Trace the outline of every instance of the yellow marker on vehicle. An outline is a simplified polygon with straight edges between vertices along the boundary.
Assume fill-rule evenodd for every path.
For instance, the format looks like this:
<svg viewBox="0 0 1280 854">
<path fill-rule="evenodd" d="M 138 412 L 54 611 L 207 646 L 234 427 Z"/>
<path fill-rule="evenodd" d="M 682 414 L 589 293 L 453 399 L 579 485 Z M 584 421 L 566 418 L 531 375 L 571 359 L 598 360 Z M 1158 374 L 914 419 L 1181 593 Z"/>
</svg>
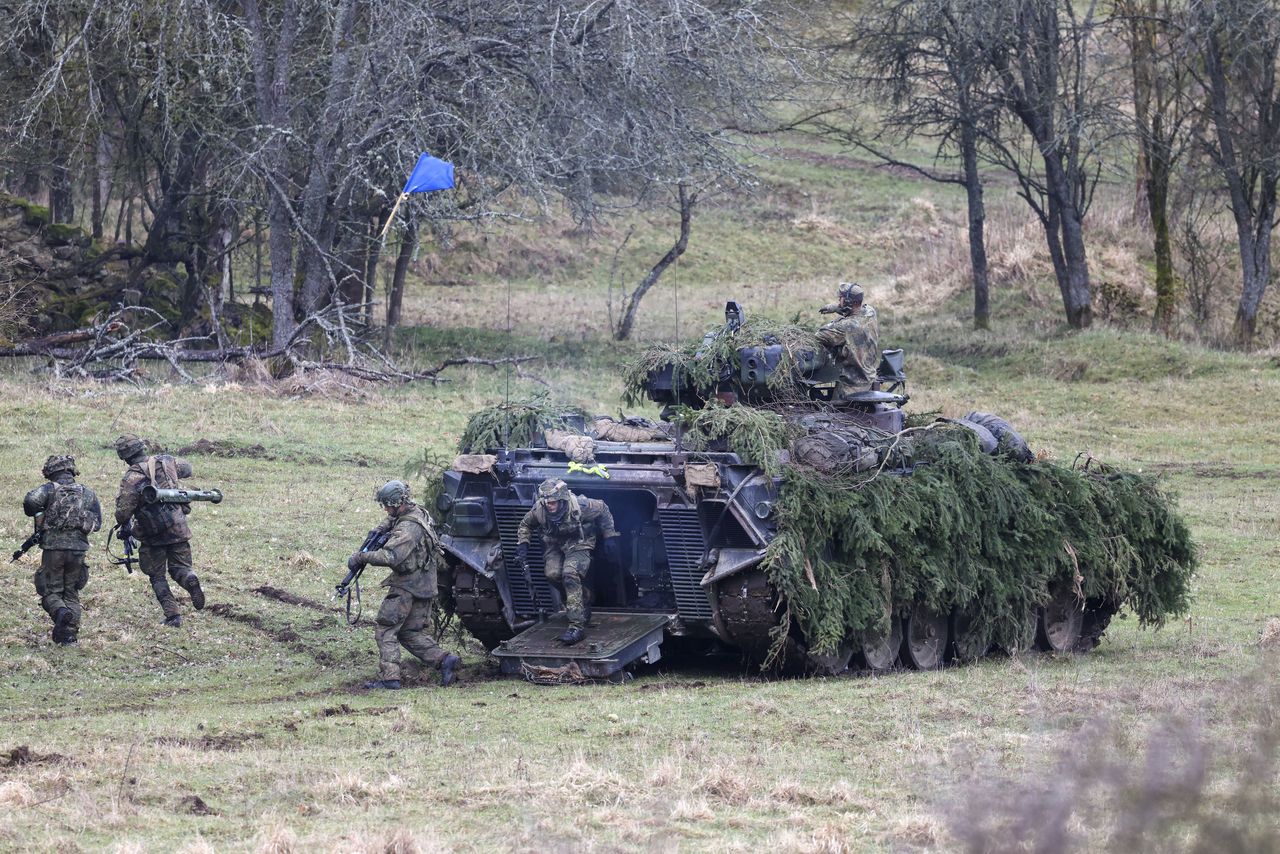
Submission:
<svg viewBox="0 0 1280 854">
<path fill-rule="evenodd" d="M 609 480 L 611 476 L 604 464 L 598 463 L 588 467 L 574 461 L 568 463 L 568 473 L 580 472 L 584 474 L 593 475 Z"/>
</svg>

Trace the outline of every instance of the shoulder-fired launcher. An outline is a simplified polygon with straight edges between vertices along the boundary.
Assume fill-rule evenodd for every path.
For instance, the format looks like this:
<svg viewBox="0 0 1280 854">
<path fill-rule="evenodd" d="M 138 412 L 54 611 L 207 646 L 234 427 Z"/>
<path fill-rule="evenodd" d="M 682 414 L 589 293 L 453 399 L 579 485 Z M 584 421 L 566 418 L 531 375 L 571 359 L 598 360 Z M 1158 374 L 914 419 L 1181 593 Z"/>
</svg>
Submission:
<svg viewBox="0 0 1280 854">
<path fill-rule="evenodd" d="M 142 493 L 143 500 L 148 503 L 181 504 L 188 504 L 194 501 L 207 501 L 215 504 L 222 502 L 223 496 L 219 489 L 208 489 L 158 488 L 152 485 L 143 486 Z"/>
</svg>

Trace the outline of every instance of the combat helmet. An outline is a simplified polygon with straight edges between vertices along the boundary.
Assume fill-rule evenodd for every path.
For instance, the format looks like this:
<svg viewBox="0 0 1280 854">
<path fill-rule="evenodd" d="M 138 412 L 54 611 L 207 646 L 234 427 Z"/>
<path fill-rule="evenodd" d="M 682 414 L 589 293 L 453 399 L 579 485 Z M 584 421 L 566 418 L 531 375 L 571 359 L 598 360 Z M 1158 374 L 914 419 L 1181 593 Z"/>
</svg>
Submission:
<svg viewBox="0 0 1280 854">
<path fill-rule="evenodd" d="M 123 434 L 115 440 L 114 446 L 118 456 L 122 460 L 127 461 L 135 457 L 140 454 L 144 453 L 145 449 L 143 442 L 139 437 L 133 434 Z"/>
<path fill-rule="evenodd" d="M 384 507 L 389 508 L 399 506 L 411 500 L 411 493 L 410 486 L 403 481 L 396 479 L 387 482 L 375 492 L 375 499 Z"/>
<path fill-rule="evenodd" d="M 73 456 L 67 455 L 52 455 L 47 458 L 42 467 L 42 476 L 51 480 L 58 473 L 67 471 L 73 476 L 78 476 L 78 471 L 75 466 L 75 461 Z"/>
<path fill-rule="evenodd" d="M 542 503 L 544 508 L 552 519 L 559 520 L 568 511 L 571 499 L 571 493 L 565 481 L 552 478 L 543 481 L 538 488 L 538 500 Z M 546 506 L 548 501 L 554 501 L 558 502 L 556 509 L 552 511 Z"/>
<path fill-rule="evenodd" d="M 855 283 L 851 282 L 841 282 L 838 290 L 839 302 L 842 306 L 856 306 L 862 303 L 864 296 L 864 291 L 862 287 Z"/>
</svg>

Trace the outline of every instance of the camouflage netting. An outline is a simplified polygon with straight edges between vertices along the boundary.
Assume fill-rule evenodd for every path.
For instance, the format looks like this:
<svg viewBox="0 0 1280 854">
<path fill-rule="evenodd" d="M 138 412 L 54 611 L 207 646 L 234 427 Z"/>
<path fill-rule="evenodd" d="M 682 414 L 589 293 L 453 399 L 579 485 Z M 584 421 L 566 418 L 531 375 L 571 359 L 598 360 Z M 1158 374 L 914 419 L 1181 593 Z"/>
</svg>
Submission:
<svg viewBox="0 0 1280 854">
<path fill-rule="evenodd" d="M 471 415 L 458 445 L 458 452 L 464 454 L 478 454 L 501 447 L 528 447 L 541 440 L 547 430 L 572 431 L 568 420 L 584 414 L 573 408 L 553 401 L 545 393 L 526 400 L 512 401 L 479 410 Z"/>
<path fill-rule="evenodd" d="M 647 382 L 650 374 L 671 365 L 675 368 L 673 382 L 676 386 L 698 389 L 712 389 L 723 373 L 737 375 L 741 367 L 739 348 L 777 344 L 783 344 L 782 358 L 778 370 L 770 374 L 766 382 L 778 397 L 786 397 L 789 391 L 797 398 L 807 398 L 807 390 L 794 383 L 798 354 L 820 350 L 813 327 L 779 323 L 770 319 L 750 318 L 735 332 L 721 332 L 709 341 L 699 339 L 678 347 L 661 343 L 651 345 L 623 368 L 623 400 L 626 405 L 635 405 L 647 400 Z"/>
<path fill-rule="evenodd" d="M 883 619 L 884 583 L 888 579 L 893 605 L 900 613 L 918 602 L 941 614 L 958 608 L 973 616 L 973 628 L 1006 648 L 1025 646 L 1026 615 L 1064 587 L 1112 609 L 1127 606 L 1144 626 L 1157 626 L 1188 608 L 1190 581 L 1197 562 L 1188 528 L 1175 512 L 1174 501 L 1151 477 L 1104 468 L 1073 469 L 1042 461 L 1024 463 L 980 452 L 975 434 L 958 425 L 942 424 L 903 433 L 888 456 L 887 465 L 913 464 L 910 474 L 890 468 L 829 474 L 804 465 L 787 466 L 778 504 L 779 533 L 769 547 L 765 571 L 789 605 L 776 637 L 780 643 L 795 621 L 814 651 L 831 653 L 856 632 L 873 628 Z"/>
</svg>

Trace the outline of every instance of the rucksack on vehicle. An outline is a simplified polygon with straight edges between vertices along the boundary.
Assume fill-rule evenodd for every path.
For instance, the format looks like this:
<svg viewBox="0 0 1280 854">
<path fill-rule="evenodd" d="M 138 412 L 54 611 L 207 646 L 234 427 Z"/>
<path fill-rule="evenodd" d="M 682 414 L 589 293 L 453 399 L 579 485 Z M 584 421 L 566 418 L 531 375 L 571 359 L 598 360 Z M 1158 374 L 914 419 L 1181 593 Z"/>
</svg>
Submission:
<svg viewBox="0 0 1280 854">
<path fill-rule="evenodd" d="M 44 526 L 46 530 L 57 531 L 76 531 L 87 534 L 92 532 L 96 524 L 96 520 L 86 494 L 85 486 L 78 484 L 54 484 L 53 493 L 44 511 Z"/>
</svg>

